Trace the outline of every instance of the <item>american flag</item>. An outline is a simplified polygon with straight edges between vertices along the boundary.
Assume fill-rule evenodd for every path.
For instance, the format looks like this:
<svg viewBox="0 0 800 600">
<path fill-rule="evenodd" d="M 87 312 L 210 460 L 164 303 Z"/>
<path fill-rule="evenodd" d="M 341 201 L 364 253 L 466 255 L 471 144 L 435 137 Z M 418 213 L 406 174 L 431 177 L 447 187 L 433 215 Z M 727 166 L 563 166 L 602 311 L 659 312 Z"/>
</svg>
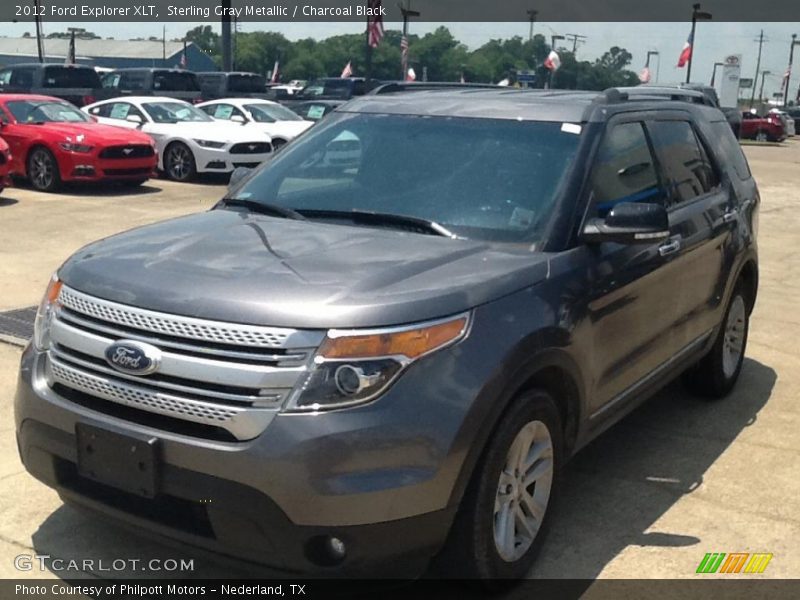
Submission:
<svg viewBox="0 0 800 600">
<path fill-rule="evenodd" d="M 367 26 L 368 32 L 368 42 L 370 47 L 375 48 L 379 45 L 384 35 L 383 20 L 380 12 L 382 0 L 368 0 L 368 8 L 377 16 L 368 17 L 368 22 Z"/>
</svg>

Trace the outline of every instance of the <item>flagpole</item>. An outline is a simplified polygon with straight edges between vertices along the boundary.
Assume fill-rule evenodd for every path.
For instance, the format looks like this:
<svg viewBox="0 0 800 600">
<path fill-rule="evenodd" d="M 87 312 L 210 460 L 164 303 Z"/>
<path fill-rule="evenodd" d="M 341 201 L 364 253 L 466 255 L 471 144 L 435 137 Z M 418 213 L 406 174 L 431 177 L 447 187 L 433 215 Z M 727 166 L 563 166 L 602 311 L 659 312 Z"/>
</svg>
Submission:
<svg viewBox="0 0 800 600">
<path fill-rule="evenodd" d="M 365 60 L 366 64 L 365 75 L 367 83 L 371 79 L 372 71 L 372 48 L 370 42 L 370 17 L 368 14 L 366 20 L 365 45 Z"/>
<path fill-rule="evenodd" d="M 790 49 L 789 62 L 787 72 L 787 76 L 785 79 L 785 84 L 783 104 L 785 108 L 788 103 L 788 98 L 793 60 L 794 46 L 800 44 L 797 40 L 796 42 L 797 34 L 792 34 L 791 38 L 792 38 Z"/>
<path fill-rule="evenodd" d="M 690 52 L 688 60 L 686 76 L 685 82 L 688 83 L 690 82 L 695 42 L 696 18 L 697 9 L 701 6 L 697 3 L 694 7 L 692 15 L 692 22 L 690 38 L 691 38 L 691 45 Z"/>
</svg>

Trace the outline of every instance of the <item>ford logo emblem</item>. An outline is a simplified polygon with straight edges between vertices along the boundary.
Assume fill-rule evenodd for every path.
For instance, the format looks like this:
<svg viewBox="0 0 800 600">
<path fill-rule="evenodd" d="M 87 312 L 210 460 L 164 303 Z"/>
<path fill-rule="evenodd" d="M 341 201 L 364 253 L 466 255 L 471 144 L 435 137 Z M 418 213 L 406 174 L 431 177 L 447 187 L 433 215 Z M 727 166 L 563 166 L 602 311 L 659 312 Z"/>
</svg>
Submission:
<svg viewBox="0 0 800 600">
<path fill-rule="evenodd" d="M 149 344 L 127 340 L 120 340 L 107 347 L 105 351 L 105 358 L 109 365 L 120 372 L 133 375 L 148 375 L 158 370 L 161 360 L 161 351 L 156 347 Z"/>
</svg>

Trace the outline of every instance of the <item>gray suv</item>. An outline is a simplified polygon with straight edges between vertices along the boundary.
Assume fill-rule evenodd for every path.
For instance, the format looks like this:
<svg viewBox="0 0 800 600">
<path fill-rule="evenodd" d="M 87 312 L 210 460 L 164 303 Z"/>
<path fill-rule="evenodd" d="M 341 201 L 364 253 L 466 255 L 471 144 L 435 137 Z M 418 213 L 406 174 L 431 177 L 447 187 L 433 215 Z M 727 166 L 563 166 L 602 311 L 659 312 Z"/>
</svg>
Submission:
<svg viewBox="0 0 800 600">
<path fill-rule="evenodd" d="M 366 95 L 342 107 L 263 166 L 241 178 L 212 210 L 110 236 L 78 251 L 55 273 L 38 312 L 34 339 L 23 354 L 15 411 L 19 450 L 27 470 L 70 502 L 145 529 L 284 570 L 336 574 L 420 574 L 432 559 L 459 577 L 514 578 L 526 575 L 545 536 L 565 460 L 670 380 L 682 374 L 690 388 L 707 397 L 724 397 L 740 375 L 758 278 L 756 243 L 759 191 L 723 113 L 709 106 L 612 89 L 604 93 L 494 89 L 433 89 L 429 86 Z"/>
</svg>

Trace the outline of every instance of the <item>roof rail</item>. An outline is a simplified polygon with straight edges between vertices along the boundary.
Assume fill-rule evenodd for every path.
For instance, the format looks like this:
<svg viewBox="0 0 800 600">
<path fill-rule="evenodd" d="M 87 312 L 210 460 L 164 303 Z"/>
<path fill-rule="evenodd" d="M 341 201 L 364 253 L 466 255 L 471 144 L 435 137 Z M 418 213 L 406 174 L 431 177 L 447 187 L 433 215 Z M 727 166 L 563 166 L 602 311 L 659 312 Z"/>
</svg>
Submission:
<svg viewBox="0 0 800 600">
<path fill-rule="evenodd" d="M 614 104 L 626 101 L 628 100 L 628 94 L 617 88 L 609 88 L 603 91 L 592 101 L 594 102 L 604 104 Z"/>
<path fill-rule="evenodd" d="M 372 89 L 368 95 L 377 95 L 398 92 L 421 91 L 427 91 L 439 89 L 508 89 L 494 84 L 470 83 L 448 82 L 389 82 L 378 86 Z"/>
<path fill-rule="evenodd" d="M 713 102 L 703 93 L 695 90 L 673 87 L 638 86 L 634 87 L 610 88 L 605 90 L 594 100 L 598 103 L 609 104 L 631 101 L 664 100 L 687 102 L 709 106 L 714 106 Z"/>
</svg>

